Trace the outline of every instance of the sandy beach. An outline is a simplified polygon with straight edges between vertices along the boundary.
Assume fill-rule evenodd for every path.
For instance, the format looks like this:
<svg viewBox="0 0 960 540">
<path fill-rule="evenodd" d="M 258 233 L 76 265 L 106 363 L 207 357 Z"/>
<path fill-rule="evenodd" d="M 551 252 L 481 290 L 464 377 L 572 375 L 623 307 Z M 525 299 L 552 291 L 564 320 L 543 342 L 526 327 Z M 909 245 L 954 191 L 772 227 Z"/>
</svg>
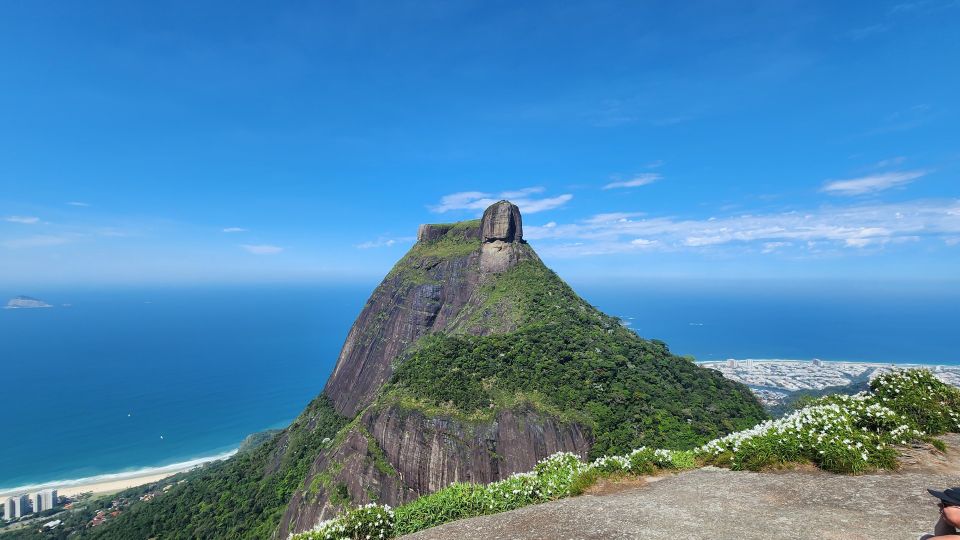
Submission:
<svg viewBox="0 0 960 540">
<path fill-rule="evenodd" d="M 44 489 L 58 489 L 58 495 L 71 496 L 86 492 L 91 492 L 98 494 L 114 492 L 158 481 L 178 473 L 187 471 L 209 462 L 228 458 L 236 452 L 232 451 L 220 455 L 205 457 L 165 466 L 127 472 L 101 475 L 88 478 L 50 482 L 39 484 L 9 488 L 0 488 L 0 497 L 32 492 Z"/>
</svg>

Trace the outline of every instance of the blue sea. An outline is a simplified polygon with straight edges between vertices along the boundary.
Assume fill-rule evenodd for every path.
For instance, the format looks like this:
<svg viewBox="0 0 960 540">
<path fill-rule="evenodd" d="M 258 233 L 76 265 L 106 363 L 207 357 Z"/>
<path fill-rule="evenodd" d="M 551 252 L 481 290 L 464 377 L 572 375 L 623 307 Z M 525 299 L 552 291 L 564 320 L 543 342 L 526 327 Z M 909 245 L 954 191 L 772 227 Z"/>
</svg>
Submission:
<svg viewBox="0 0 960 540">
<path fill-rule="evenodd" d="M 38 297 L 56 306 L 45 309 L 0 310 L 0 404 L 0 489 L 162 467 L 231 451 L 249 433 L 286 425 L 322 390 L 348 330 L 376 283 L 358 285 L 292 285 L 126 289 L 68 289 L 0 290 L 0 301 L 19 294 Z M 960 286 L 948 284 L 895 285 L 668 282 L 597 284 L 572 282 L 582 296 L 611 315 L 617 315 L 643 336 L 665 340 L 676 354 L 693 354 L 699 360 L 734 358 L 783 358 L 943 364 L 960 364 Z"/>
</svg>

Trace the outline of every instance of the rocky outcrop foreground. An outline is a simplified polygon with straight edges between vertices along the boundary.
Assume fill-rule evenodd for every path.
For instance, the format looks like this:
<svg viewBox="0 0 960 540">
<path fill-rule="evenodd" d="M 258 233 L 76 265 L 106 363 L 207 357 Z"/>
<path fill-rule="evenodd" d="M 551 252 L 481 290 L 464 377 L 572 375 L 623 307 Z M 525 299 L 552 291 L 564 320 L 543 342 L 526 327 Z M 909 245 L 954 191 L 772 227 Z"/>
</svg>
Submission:
<svg viewBox="0 0 960 540">
<path fill-rule="evenodd" d="M 929 447 L 908 449 L 902 459 L 903 467 L 897 472 L 850 476 L 814 471 L 798 471 L 761 473 L 737 472 L 709 467 L 667 477 L 655 478 L 643 485 L 557 501 L 501 514 L 459 521 L 407 536 L 405 540 L 632 539 L 761 539 L 780 538 L 801 539 L 892 540 L 913 539 L 932 530 L 939 515 L 934 500 L 926 491 L 926 487 L 960 485 L 960 435 L 944 436 L 949 448 L 945 455 Z"/>
</svg>

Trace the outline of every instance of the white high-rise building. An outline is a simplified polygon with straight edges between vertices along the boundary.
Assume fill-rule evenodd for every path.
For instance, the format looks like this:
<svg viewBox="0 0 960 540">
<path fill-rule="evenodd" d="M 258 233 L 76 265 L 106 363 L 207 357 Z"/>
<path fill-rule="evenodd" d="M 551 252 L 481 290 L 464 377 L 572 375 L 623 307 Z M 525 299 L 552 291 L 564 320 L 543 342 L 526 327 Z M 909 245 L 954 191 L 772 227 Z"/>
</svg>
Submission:
<svg viewBox="0 0 960 540">
<path fill-rule="evenodd" d="M 15 519 L 30 513 L 28 502 L 29 500 L 26 494 L 9 497 L 3 502 L 4 516 L 6 520 L 10 520 Z"/>
<path fill-rule="evenodd" d="M 34 512 L 39 512 L 49 510 L 55 507 L 58 503 L 58 495 L 57 490 L 48 489 L 46 490 L 38 491 L 32 495 L 33 507 Z"/>
</svg>

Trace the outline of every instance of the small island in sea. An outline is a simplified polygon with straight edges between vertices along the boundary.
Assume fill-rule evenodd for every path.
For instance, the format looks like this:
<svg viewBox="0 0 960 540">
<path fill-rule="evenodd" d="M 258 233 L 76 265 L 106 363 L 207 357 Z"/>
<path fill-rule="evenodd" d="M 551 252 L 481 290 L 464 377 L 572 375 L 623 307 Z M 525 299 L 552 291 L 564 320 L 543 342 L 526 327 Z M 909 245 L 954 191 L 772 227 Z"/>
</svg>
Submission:
<svg viewBox="0 0 960 540">
<path fill-rule="evenodd" d="M 51 308 L 53 306 L 40 299 L 21 295 L 10 299 L 4 307 L 6 309 L 16 309 L 39 308 Z"/>
</svg>

